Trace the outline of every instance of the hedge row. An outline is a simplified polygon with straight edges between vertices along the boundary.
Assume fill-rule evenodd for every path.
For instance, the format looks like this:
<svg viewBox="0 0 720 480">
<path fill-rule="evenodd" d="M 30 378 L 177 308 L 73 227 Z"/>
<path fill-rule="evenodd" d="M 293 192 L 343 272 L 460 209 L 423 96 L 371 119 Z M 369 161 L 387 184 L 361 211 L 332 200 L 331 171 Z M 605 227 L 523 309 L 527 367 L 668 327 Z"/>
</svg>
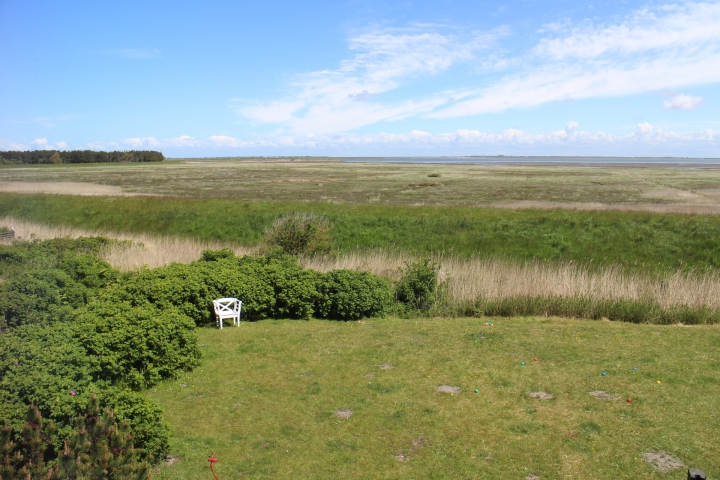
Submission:
<svg viewBox="0 0 720 480">
<path fill-rule="evenodd" d="M 153 305 L 161 309 L 175 307 L 181 312 L 194 320 L 198 326 L 213 323 L 212 299 L 223 297 L 234 297 L 243 300 L 243 318 L 251 321 L 272 318 L 287 318 L 306 319 L 312 317 L 339 320 L 355 320 L 360 318 L 384 315 L 392 305 L 393 291 L 389 282 L 366 272 L 339 270 L 323 274 L 302 268 L 293 257 L 282 255 L 259 257 L 217 256 L 217 252 L 205 252 L 204 260 L 188 264 L 176 264 L 126 275 L 112 287 L 103 292 L 102 302 L 123 302 L 134 306 Z"/>
</svg>

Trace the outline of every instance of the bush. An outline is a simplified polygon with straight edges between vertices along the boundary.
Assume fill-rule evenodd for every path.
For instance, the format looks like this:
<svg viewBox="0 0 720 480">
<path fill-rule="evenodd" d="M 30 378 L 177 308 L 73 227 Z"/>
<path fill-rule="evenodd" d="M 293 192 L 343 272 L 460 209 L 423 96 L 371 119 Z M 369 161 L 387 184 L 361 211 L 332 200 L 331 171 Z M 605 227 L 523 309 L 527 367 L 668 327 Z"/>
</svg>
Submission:
<svg viewBox="0 0 720 480">
<path fill-rule="evenodd" d="M 3 313 L 8 327 L 13 327 L 25 324 L 36 324 L 48 322 L 52 316 L 56 318 L 64 315 L 60 311 L 62 307 L 77 308 L 85 304 L 87 290 L 83 285 L 73 280 L 66 272 L 56 269 L 31 271 L 22 274 L 17 278 L 0 286 L 0 309 Z"/>
<path fill-rule="evenodd" d="M 62 442 L 71 438 L 73 434 L 73 424 L 78 415 L 85 411 L 95 394 L 99 399 L 101 406 L 113 409 L 121 419 L 127 420 L 132 432 L 135 446 L 143 457 L 162 459 L 168 451 L 169 430 L 162 420 L 160 407 L 144 395 L 127 389 L 120 385 L 112 386 L 106 372 L 107 364 L 106 358 L 91 354 L 83 344 L 84 339 L 77 338 L 74 325 L 65 323 L 46 327 L 36 326 L 23 326 L 0 336 L 0 417 L 9 421 L 11 425 L 20 428 L 26 405 L 35 404 L 44 417 L 52 421 L 57 429 L 55 445 L 57 451 L 61 450 Z M 113 357 L 111 365 L 128 364 L 127 357 L 133 358 L 137 354 L 132 351 L 116 352 L 120 359 Z M 119 383 L 127 383 L 121 376 Z"/>
<path fill-rule="evenodd" d="M 97 359 L 98 371 L 95 378 L 113 384 L 124 384 L 133 389 L 147 388 L 164 379 L 172 378 L 180 372 L 190 369 L 198 364 L 201 354 L 197 344 L 197 337 L 194 321 L 173 308 L 159 309 L 148 306 L 133 307 L 127 304 L 102 302 L 96 302 L 77 315 L 73 326 L 77 338 L 90 356 Z"/>
<path fill-rule="evenodd" d="M 258 320 L 268 318 L 309 318 L 313 313 L 317 293 L 315 286 L 319 273 L 302 269 L 294 258 L 284 255 L 269 257 L 226 257 L 211 261 L 199 261 L 189 265 L 177 264 L 127 275 L 104 293 L 104 301 L 126 303 L 134 306 L 153 305 L 161 309 L 177 308 L 181 313 L 193 319 L 198 326 L 214 322 L 211 300 L 222 297 L 235 297 L 243 300 L 243 318 L 247 320 Z"/>
<path fill-rule="evenodd" d="M 392 302 L 392 289 L 390 284 L 385 280 L 369 273 L 350 270 L 335 270 L 323 275 L 318 284 L 318 297 L 316 305 L 317 315 L 321 318 L 344 320 L 355 320 L 365 317 L 375 317 L 384 315 Z"/>
<path fill-rule="evenodd" d="M 231 258 L 235 257 L 235 253 L 231 249 L 227 248 L 224 248 L 219 250 L 210 250 L 210 249 L 202 251 L 201 257 L 201 261 L 216 261 L 227 258 Z"/>
<path fill-rule="evenodd" d="M 314 255 L 330 253 L 332 245 L 332 238 L 330 234 L 332 228 L 327 218 L 311 213 L 295 213 L 278 218 L 272 225 L 265 230 L 264 239 L 267 245 L 280 247 L 286 253 L 290 255 Z"/>
<path fill-rule="evenodd" d="M 439 293 L 439 286 L 438 275 L 440 266 L 428 259 L 424 259 L 411 263 L 406 263 L 400 279 L 397 284 L 395 292 L 396 300 L 419 312 L 428 312 L 435 304 L 438 299 Z"/>
</svg>

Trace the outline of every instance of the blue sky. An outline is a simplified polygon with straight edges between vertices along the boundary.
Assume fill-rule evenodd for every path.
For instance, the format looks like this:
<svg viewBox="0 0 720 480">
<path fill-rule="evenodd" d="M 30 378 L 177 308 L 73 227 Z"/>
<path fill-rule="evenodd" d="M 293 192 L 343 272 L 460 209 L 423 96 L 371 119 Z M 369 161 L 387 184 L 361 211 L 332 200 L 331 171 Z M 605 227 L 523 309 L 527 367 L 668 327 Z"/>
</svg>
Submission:
<svg viewBox="0 0 720 480">
<path fill-rule="evenodd" d="M 123 2 L 0 0 L 0 149 L 159 149 L 169 156 L 276 155 L 588 155 L 720 157 L 720 2 L 546 2 L 530 0 L 504 2 L 430 1 L 234 2 L 230 1 L 172 2 L 127 0 Z"/>
</svg>

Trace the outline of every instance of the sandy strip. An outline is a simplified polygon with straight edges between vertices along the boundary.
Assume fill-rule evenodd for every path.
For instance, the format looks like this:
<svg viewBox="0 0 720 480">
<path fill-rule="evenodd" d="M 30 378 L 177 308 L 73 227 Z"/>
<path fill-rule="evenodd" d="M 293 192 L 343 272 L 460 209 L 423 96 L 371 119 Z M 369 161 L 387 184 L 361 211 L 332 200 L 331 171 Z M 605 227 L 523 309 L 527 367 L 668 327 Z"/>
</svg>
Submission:
<svg viewBox="0 0 720 480">
<path fill-rule="evenodd" d="M 5 193 L 44 194 L 57 194 L 91 196 L 121 196 L 154 195 L 122 191 L 122 187 L 117 186 L 80 182 L 0 182 L 0 192 Z"/>
</svg>

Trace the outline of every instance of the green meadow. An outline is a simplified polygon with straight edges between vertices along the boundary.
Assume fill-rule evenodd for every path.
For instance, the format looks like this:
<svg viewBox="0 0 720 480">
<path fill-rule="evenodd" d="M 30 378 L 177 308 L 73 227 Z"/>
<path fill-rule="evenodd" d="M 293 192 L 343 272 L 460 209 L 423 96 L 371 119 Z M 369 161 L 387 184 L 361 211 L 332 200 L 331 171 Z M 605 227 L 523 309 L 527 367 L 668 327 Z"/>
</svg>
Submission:
<svg viewBox="0 0 720 480">
<path fill-rule="evenodd" d="M 127 197 L 0 194 L 0 215 L 17 217 L 43 223 L 68 225 L 93 229 L 189 237 L 257 245 L 262 241 L 262 231 L 281 215 L 293 212 L 314 212 L 328 217 L 333 224 L 334 245 L 338 252 L 349 252 L 361 249 L 386 249 L 410 252 L 421 255 L 444 253 L 462 256 L 498 256 L 517 259 L 557 259 L 604 265 L 638 266 L 650 269 L 706 269 L 720 266 L 720 217 L 713 215 L 664 214 L 626 211 L 516 210 L 473 207 L 405 206 L 295 202 L 244 202 L 223 199 L 131 196 Z"/>
<path fill-rule="evenodd" d="M 543 478 L 685 478 L 683 469 L 663 475 L 642 458 L 644 453 L 666 452 L 688 466 L 702 467 L 711 479 L 719 476 L 717 426 L 720 421 L 720 333 L 716 327 L 656 326 L 546 318 L 374 319 L 360 322 L 296 321 L 262 321 L 220 330 L 205 328 L 198 329 L 204 357 L 200 368 L 151 389 L 149 396 L 161 405 L 172 428 L 170 463 L 157 469 L 155 479 L 183 479 L 210 478 L 207 456 L 217 455 L 216 473 L 220 479 L 241 478 L 524 478 L 531 473 Z M 460 388 L 455 394 L 436 391 L 442 385 Z M 553 395 L 550 399 L 531 398 L 531 391 Z M 589 395 L 603 390 L 606 400 Z"/>
</svg>

